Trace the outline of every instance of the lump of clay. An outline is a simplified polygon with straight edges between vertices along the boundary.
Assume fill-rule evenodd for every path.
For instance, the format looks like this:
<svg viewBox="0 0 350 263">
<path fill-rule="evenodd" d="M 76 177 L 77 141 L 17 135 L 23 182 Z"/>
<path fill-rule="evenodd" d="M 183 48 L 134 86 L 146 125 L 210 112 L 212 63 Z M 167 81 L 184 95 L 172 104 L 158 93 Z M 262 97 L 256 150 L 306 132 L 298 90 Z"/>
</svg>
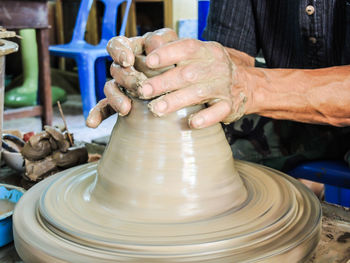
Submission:
<svg viewBox="0 0 350 263">
<path fill-rule="evenodd" d="M 67 151 L 70 146 L 69 140 L 62 134 L 60 130 L 54 127 L 49 126 L 45 126 L 44 128 L 47 133 L 52 137 L 56 145 L 53 147 L 58 147 L 61 152 L 67 152 Z"/>
<path fill-rule="evenodd" d="M 52 156 L 52 157 L 55 162 L 57 167 L 66 169 L 74 166 L 86 163 L 88 159 L 88 153 L 86 148 L 85 146 L 83 147 L 75 147 L 69 148 L 67 152 L 63 153 L 59 151 L 54 152 Z"/>
<path fill-rule="evenodd" d="M 34 162 L 29 160 L 25 160 L 26 173 L 26 177 L 30 179 L 32 181 L 37 181 L 44 178 L 52 172 L 57 171 L 56 164 L 52 157 L 53 156 L 49 156 L 44 159 L 43 160 Z"/>
<path fill-rule="evenodd" d="M 31 181 L 39 181 L 52 174 L 70 167 L 86 163 L 88 159 L 88 154 L 85 146 L 77 147 L 72 146 L 69 139 L 68 132 L 61 132 L 57 127 L 45 126 L 44 131 L 33 136 L 29 140 L 24 146 L 21 152 L 25 160 L 26 172 L 25 177 Z"/>
<path fill-rule="evenodd" d="M 58 171 L 72 167 L 78 165 L 86 163 L 88 159 L 88 153 L 85 147 L 79 146 L 81 147 L 71 147 L 65 152 L 56 151 L 42 160 L 33 162 L 33 161 L 26 160 L 26 177 L 33 181 L 37 181 L 43 179 L 49 175 Z"/>
<path fill-rule="evenodd" d="M 27 143 L 26 143 L 21 151 L 21 153 L 24 157 L 26 159 L 33 161 L 39 160 L 44 158 L 50 154 L 51 150 L 51 146 L 49 140 L 50 136 L 47 132 L 43 131 L 31 137 Z"/>
</svg>

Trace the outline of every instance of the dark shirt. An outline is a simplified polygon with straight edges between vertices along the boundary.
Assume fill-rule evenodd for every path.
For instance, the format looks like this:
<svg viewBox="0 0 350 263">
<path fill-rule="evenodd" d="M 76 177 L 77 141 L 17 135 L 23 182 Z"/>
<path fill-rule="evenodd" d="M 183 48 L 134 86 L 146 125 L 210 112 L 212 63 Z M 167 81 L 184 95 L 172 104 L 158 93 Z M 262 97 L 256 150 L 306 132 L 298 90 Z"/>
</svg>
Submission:
<svg viewBox="0 0 350 263">
<path fill-rule="evenodd" d="M 266 66 L 270 68 L 316 68 L 350 64 L 350 0 L 211 0 L 207 26 L 203 35 L 205 39 L 219 42 L 223 45 L 245 52 L 254 57 L 261 51 L 266 61 Z M 323 125 L 316 125 L 300 123 L 289 121 L 280 121 L 254 115 L 249 115 L 234 123 L 223 126 L 235 158 L 256 162 L 275 168 L 286 171 L 305 161 L 320 159 L 341 159 L 350 148 L 350 127 L 340 128 Z M 293 82 L 289 87 L 293 90 Z"/>
<path fill-rule="evenodd" d="M 205 39 L 217 41 L 225 46 L 237 49 L 255 57 L 261 49 L 268 68 L 316 68 L 350 64 L 350 0 L 210 0 L 210 10 L 206 28 L 203 35 Z"/>
</svg>

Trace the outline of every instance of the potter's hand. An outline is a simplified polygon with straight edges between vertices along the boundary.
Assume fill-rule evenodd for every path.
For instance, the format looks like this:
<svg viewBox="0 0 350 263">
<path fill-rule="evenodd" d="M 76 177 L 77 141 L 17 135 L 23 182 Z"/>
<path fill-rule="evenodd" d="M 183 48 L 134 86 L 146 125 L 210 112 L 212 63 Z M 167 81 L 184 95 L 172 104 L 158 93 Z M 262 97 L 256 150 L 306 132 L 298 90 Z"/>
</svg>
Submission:
<svg viewBox="0 0 350 263">
<path fill-rule="evenodd" d="M 236 64 L 232 61 L 231 56 L 223 46 L 216 42 L 202 42 L 198 40 L 190 39 L 183 39 L 166 44 L 151 52 L 146 59 L 147 66 L 151 68 L 159 68 L 171 65 L 176 64 L 175 68 L 171 69 L 164 73 L 144 81 L 138 91 L 141 98 L 149 99 L 161 95 L 162 96 L 150 102 L 149 106 L 152 112 L 159 116 L 164 115 L 190 105 L 208 103 L 209 107 L 191 116 L 189 120 L 189 125 L 194 128 L 203 128 L 222 121 L 227 123 L 240 119 L 246 112 L 245 107 L 251 96 L 249 91 L 241 79 L 241 65 Z"/>
<path fill-rule="evenodd" d="M 126 92 L 136 97 L 139 84 L 147 79 L 145 75 L 134 68 L 135 60 L 135 56 L 143 53 L 147 54 L 166 43 L 176 40 L 178 38 L 176 34 L 173 30 L 165 28 L 153 32 L 147 33 L 144 36 L 140 37 L 127 38 L 123 36 L 114 37 L 107 43 L 107 49 L 114 61 L 110 70 L 113 80 L 106 82 L 104 89 L 106 98 L 100 101 L 90 112 L 86 122 L 88 127 L 95 128 L 105 119 L 116 112 L 122 115 L 128 114 L 131 108 L 131 101 L 127 95 L 122 91 L 120 87 L 124 88 Z"/>
</svg>

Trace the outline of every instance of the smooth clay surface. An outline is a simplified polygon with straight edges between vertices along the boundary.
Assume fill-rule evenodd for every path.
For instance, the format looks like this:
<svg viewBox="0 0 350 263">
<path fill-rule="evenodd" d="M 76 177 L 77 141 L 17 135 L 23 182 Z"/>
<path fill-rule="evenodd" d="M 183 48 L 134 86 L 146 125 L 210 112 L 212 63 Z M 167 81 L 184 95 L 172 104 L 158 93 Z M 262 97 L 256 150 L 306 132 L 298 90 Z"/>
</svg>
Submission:
<svg viewBox="0 0 350 263">
<path fill-rule="evenodd" d="M 2 217 L 2 215 L 7 213 L 11 211 L 13 211 L 14 207 L 15 207 L 15 203 L 12 202 L 6 199 L 0 199 L 0 217 Z"/>
<path fill-rule="evenodd" d="M 186 108 L 163 118 L 155 117 L 149 112 L 146 101 L 134 100 L 132 112 L 128 116 L 119 118 L 104 156 L 98 164 L 88 164 L 67 170 L 45 180 L 28 191 L 16 206 L 14 217 L 14 238 L 17 251 L 25 262 L 258 262 L 280 262 L 283 258 L 287 262 L 304 262 L 311 254 L 319 241 L 321 212 L 317 198 L 305 187 L 297 181 L 277 171 L 258 165 L 234 160 L 220 124 L 202 130 L 190 130 L 187 125 L 187 117 L 202 106 Z"/>
</svg>

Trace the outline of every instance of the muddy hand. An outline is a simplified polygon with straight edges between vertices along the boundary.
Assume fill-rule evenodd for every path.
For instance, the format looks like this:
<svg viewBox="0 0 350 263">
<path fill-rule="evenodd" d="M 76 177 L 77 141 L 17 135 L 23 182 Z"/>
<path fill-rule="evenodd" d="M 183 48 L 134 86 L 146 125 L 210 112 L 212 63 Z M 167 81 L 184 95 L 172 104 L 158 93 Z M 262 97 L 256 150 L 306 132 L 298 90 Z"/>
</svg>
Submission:
<svg viewBox="0 0 350 263">
<path fill-rule="evenodd" d="M 146 61 L 148 67 L 153 68 L 158 68 L 176 64 L 175 68 L 171 69 L 164 73 L 144 81 L 138 90 L 140 97 L 148 99 L 160 96 L 160 97 L 150 102 L 149 106 L 152 112 L 158 116 L 162 116 L 169 113 L 190 105 L 208 103 L 209 107 L 191 116 L 189 120 L 189 125 L 194 128 L 201 128 L 206 127 L 221 121 L 228 123 L 236 120 L 243 116 L 245 112 L 245 105 L 251 96 L 249 90 L 245 86 L 239 68 L 234 64 L 223 46 L 216 42 L 202 42 L 198 40 L 190 39 L 182 39 L 164 45 L 148 54 Z"/>
<path fill-rule="evenodd" d="M 86 122 L 88 127 L 95 128 L 105 119 L 116 112 L 117 112 L 121 115 L 127 115 L 131 108 L 131 101 L 125 93 L 128 93 L 134 96 L 138 96 L 137 92 L 139 84 L 148 78 L 142 73 L 136 70 L 134 66 L 135 62 L 135 56 L 145 53 L 147 54 L 158 48 L 166 43 L 176 40 L 177 36 L 173 30 L 165 28 L 153 32 L 147 33 L 144 36 L 140 37 L 127 38 L 123 36 L 114 37 L 107 43 L 107 49 L 114 61 L 110 70 L 113 80 L 106 82 L 104 89 L 106 98 L 100 101 L 90 112 Z"/>
</svg>

